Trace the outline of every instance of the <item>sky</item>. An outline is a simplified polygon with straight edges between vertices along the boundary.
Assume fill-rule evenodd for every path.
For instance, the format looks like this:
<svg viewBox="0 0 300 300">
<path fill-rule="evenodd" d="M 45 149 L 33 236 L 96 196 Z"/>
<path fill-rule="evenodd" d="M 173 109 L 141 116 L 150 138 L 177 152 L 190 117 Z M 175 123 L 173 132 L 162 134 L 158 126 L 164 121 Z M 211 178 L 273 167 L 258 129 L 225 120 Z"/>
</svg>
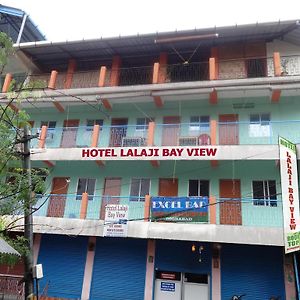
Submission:
<svg viewBox="0 0 300 300">
<path fill-rule="evenodd" d="M 76 40 L 94 38 L 132 35 L 148 33 L 190 29 L 230 25 L 283 20 L 300 19 L 300 0 L 249 0 L 180 0 L 153 0 L 149 1 L 141 0 L 56 0 L 47 1 L 39 0 L 0 0 L 0 4 L 19 8 L 27 12 L 31 18 L 48 40 L 55 41 Z"/>
</svg>

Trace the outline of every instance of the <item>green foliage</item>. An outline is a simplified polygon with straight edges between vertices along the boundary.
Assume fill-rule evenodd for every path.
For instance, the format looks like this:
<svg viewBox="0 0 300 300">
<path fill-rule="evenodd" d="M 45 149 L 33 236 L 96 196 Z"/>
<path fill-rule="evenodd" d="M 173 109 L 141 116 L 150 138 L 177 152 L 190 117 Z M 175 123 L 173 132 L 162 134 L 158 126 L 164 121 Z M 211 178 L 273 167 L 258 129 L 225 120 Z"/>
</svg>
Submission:
<svg viewBox="0 0 300 300">
<path fill-rule="evenodd" d="M 7 64 L 8 58 L 13 52 L 13 43 L 11 39 L 3 32 L 0 32 L 0 68 L 3 69 L 3 67 Z"/>
</svg>

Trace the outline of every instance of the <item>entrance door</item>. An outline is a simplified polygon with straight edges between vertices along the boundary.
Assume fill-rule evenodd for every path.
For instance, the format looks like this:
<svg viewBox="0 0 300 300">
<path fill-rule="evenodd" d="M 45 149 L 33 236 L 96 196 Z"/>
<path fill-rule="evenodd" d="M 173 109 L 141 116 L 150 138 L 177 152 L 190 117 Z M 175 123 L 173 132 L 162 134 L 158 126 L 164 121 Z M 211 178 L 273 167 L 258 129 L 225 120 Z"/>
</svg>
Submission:
<svg viewBox="0 0 300 300">
<path fill-rule="evenodd" d="M 65 120 L 62 134 L 61 145 L 62 148 L 68 148 L 75 147 L 76 145 L 76 141 L 78 128 L 79 124 L 79 120 Z"/>
<path fill-rule="evenodd" d="M 128 119 L 124 118 L 118 119 L 120 118 L 116 119 L 112 119 L 111 125 L 112 125 L 110 132 L 110 141 L 109 146 L 112 147 L 118 147 L 122 146 L 123 141 L 123 137 L 125 137 L 127 132 L 127 129 Z"/>
<path fill-rule="evenodd" d="M 208 284 L 203 284 L 187 282 L 184 282 L 183 285 L 183 300 L 208 300 L 209 298 L 209 293 Z"/>
<path fill-rule="evenodd" d="M 223 115 L 219 115 L 219 144 L 222 145 L 235 145 L 239 143 L 239 137 L 238 139 L 239 134 L 238 130 L 238 126 L 237 121 L 238 123 L 238 115 L 234 114 L 227 114 Z"/>
<path fill-rule="evenodd" d="M 66 196 L 68 190 L 69 182 L 69 178 L 67 177 L 55 177 L 57 178 L 53 178 L 52 185 L 51 196 L 50 196 L 47 214 L 48 217 L 63 217 L 65 208 Z"/>
<path fill-rule="evenodd" d="M 224 198 L 224 202 L 220 204 L 220 224 L 235 225 L 242 225 L 241 204 L 240 180 L 232 180 L 220 180 L 220 198 Z M 237 200 L 230 200 L 232 198 Z"/>
<path fill-rule="evenodd" d="M 178 179 L 164 179 L 160 178 L 159 181 L 159 196 L 172 197 L 177 197 L 178 195 Z"/>
<path fill-rule="evenodd" d="M 169 116 L 163 118 L 163 125 L 162 142 L 162 146 L 177 146 L 178 144 L 179 135 L 180 127 L 180 117 L 178 116 Z"/>
<path fill-rule="evenodd" d="M 121 178 L 106 178 L 105 181 L 103 194 L 102 199 L 100 215 L 100 219 L 104 221 L 105 215 L 105 208 L 107 204 L 119 204 L 120 199 L 119 198 L 121 190 Z"/>
</svg>

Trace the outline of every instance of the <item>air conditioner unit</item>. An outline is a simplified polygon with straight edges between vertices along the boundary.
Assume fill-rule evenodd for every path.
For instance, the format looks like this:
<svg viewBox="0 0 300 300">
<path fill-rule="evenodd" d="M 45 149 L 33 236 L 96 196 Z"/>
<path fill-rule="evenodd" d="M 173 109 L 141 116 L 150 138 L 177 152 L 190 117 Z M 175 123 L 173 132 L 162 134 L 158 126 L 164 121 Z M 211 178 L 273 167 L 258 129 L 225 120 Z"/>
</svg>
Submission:
<svg viewBox="0 0 300 300">
<path fill-rule="evenodd" d="M 122 147 L 136 147 L 145 146 L 146 144 L 146 138 L 142 137 L 123 137 L 122 142 Z"/>
<path fill-rule="evenodd" d="M 197 146 L 198 144 L 198 137 L 192 136 L 190 137 L 179 137 L 179 146 Z"/>
</svg>

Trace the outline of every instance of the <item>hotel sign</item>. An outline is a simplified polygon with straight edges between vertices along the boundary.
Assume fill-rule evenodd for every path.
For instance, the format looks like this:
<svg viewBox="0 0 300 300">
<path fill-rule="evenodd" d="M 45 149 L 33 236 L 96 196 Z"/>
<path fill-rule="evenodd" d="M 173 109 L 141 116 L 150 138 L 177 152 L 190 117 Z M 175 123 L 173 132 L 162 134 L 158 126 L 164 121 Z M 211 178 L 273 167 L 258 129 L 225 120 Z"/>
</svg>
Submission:
<svg viewBox="0 0 300 300">
<path fill-rule="evenodd" d="M 109 237 L 127 237 L 128 227 L 128 205 L 110 204 L 111 205 L 106 205 L 105 210 L 104 232 L 103 235 Z"/>
<path fill-rule="evenodd" d="M 181 222 L 208 222 L 208 210 L 209 202 L 208 197 L 151 197 L 151 215 L 152 221 L 158 221 Z"/>
<path fill-rule="evenodd" d="M 285 253 L 289 253 L 300 250 L 300 225 L 299 206 L 298 177 L 297 166 L 296 145 L 285 139 L 279 136 L 280 163 L 281 183 L 282 193 L 283 211 L 284 233 Z"/>
</svg>

